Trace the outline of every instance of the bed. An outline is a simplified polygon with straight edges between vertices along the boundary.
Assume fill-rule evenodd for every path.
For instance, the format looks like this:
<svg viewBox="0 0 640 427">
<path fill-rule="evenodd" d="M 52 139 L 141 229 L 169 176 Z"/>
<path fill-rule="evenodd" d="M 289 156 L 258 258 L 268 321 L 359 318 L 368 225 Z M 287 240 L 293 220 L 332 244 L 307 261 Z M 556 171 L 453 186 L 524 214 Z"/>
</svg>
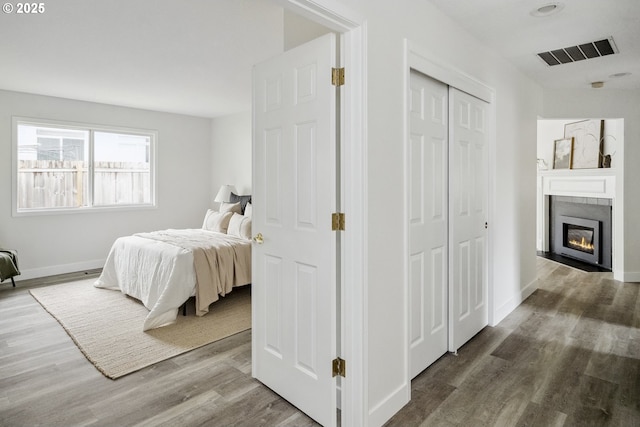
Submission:
<svg viewBox="0 0 640 427">
<path fill-rule="evenodd" d="M 196 316 L 204 316 L 208 311 L 211 304 L 232 291 L 234 287 L 251 284 L 251 225 L 250 210 L 242 212 L 237 204 L 223 204 L 219 212 L 208 210 L 202 229 L 170 229 L 137 234 L 118 238 L 111 247 L 101 274 L 93 285 L 99 288 L 118 290 L 141 301 L 149 311 L 143 325 L 143 331 L 175 323 L 179 309 L 190 297 L 196 296 Z"/>
</svg>

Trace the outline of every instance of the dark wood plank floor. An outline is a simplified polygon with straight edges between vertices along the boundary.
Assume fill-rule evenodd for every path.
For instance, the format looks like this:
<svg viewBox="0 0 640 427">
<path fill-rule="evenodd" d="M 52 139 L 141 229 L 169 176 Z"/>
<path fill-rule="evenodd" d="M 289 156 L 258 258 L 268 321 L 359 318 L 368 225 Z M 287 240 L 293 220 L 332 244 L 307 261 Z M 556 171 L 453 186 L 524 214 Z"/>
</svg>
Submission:
<svg viewBox="0 0 640 427">
<path fill-rule="evenodd" d="M 458 355 L 446 354 L 412 381 L 412 401 L 388 422 L 389 426 L 640 426 L 640 284 L 613 281 L 610 273 L 587 273 L 538 257 L 539 289 L 496 327 L 485 329 L 459 350 Z"/>
<path fill-rule="evenodd" d="M 612 281 L 610 273 L 586 273 L 539 258 L 540 289 L 496 327 L 487 327 L 454 355 L 446 355 L 412 381 L 412 401 L 386 424 L 390 426 L 640 426 L 640 285 Z M 84 357 L 59 325 L 26 291 L 32 283 L 19 284 L 15 290 L 5 283 L 0 288 L 0 426 L 7 426 L 203 426 L 316 425 L 310 419 L 250 376 L 250 331 L 245 332 L 160 363 L 114 381 L 104 378 Z"/>
</svg>

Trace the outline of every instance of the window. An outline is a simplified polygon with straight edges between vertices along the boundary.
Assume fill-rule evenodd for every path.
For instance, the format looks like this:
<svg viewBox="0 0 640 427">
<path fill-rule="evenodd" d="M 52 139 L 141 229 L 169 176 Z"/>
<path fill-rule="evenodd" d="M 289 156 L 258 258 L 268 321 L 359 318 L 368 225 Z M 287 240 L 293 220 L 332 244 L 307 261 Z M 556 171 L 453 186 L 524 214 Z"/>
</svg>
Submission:
<svg viewBox="0 0 640 427">
<path fill-rule="evenodd" d="M 15 213 L 58 211 L 77 211 L 101 208 L 126 207 L 149 207 L 155 205 L 154 173 L 154 152 L 156 133 L 152 131 L 110 128 L 90 125 L 57 123 L 14 118 L 15 151 L 16 157 L 14 196 Z"/>
</svg>

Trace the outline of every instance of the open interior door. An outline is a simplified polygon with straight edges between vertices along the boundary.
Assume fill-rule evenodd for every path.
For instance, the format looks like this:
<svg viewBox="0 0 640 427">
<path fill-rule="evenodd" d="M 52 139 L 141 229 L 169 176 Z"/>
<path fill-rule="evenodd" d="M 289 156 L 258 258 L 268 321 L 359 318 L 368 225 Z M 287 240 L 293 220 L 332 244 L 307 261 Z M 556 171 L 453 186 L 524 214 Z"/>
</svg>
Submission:
<svg viewBox="0 0 640 427">
<path fill-rule="evenodd" d="M 332 229 L 332 215 L 336 206 L 336 90 L 330 79 L 336 62 L 336 35 L 329 34 L 255 66 L 253 77 L 253 227 L 254 240 L 252 258 L 253 275 L 252 292 L 252 360 L 253 376 L 324 426 L 336 426 L 336 380 L 332 374 L 332 362 L 336 355 L 336 236 Z"/>
</svg>

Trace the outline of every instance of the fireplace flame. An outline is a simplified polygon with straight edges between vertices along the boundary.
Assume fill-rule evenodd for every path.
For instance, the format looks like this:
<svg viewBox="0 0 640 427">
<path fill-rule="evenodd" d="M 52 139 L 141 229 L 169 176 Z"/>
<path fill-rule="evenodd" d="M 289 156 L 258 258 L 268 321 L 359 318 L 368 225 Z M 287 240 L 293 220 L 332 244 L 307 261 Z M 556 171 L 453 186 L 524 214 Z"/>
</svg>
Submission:
<svg viewBox="0 0 640 427">
<path fill-rule="evenodd" d="M 594 249 L 594 244 L 586 242 L 585 238 L 583 236 L 580 242 L 574 239 L 569 240 L 569 244 L 575 247 L 581 248 L 581 249 L 593 251 Z"/>
</svg>

